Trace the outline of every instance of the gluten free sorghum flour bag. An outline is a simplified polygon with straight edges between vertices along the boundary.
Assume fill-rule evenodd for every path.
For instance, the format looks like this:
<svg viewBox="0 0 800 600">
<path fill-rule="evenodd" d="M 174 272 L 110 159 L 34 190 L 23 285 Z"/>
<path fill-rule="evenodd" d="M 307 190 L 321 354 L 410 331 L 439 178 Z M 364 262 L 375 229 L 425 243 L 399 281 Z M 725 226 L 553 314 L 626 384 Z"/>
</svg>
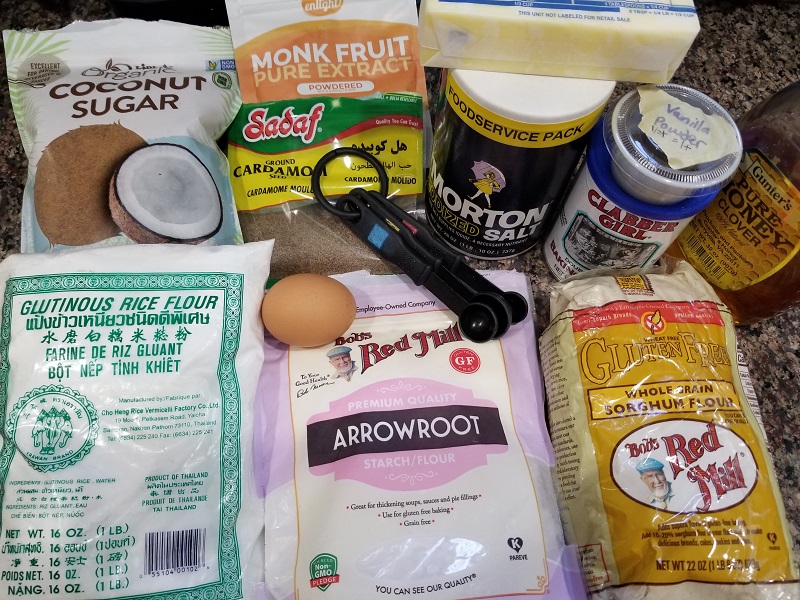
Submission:
<svg viewBox="0 0 800 600">
<path fill-rule="evenodd" d="M 341 278 L 356 297 L 358 315 L 351 328 L 332 344 L 312 349 L 289 347 L 268 338 L 256 420 L 267 444 L 257 455 L 264 461 L 266 533 L 266 586 L 271 599 L 346 599 L 420 597 L 448 600 L 460 598 L 586 598 L 574 547 L 565 547 L 552 478 L 554 461 L 544 422 L 543 398 L 531 317 L 514 327 L 500 339 L 477 345 L 462 337 L 453 314 L 424 289 L 415 286 L 405 277 L 350 274 Z M 490 275 L 497 286 L 528 294 L 526 277 L 521 273 L 495 272 Z"/>
<path fill-rule="evenodd" d="M 156 22 L 119 19 L 94 22 L 76 22 L 55 31 L 3 31 L 10 95 L 19 132 L 28 161 L 28 180 L 23 194 L 21 244 L 22 252 L 42 252 L 80 246 L 143 243 L 231 244 L 242 242 L 225 157 L 215 142 L 224 134 L 241 104 L 229 31 L 164 21 Z"/>
<path fill-rule="evenodd" d="M 253 599 L 263 578 L 263 513 L 252 469 L 253 402 L 263 358 L 263 329 L 259 310 L 268 273 L 272 241 L 233 246 L 148 245 L 13 255 L 0 264 L 0 290 L 3 294 L 0 336 L 0 597 L 57 599 Z"/>
<path fill-rule="evenodd" d="M 539 341 L 548 399 L 549 425 L 556 456 L 560 494 L 566 508 L 567 538 L 578 545 L 585 578 L 591 592 L 600 598 L 710 598 L 797 599 L 800 595 L 788 526 L 763 432 L 741 383 L 734 330 L 730 313 L 688 263 L 679 263 L 671 274 L 591 276 L 555 285 L 551 297 L 551 322 Z"/>
</svg>

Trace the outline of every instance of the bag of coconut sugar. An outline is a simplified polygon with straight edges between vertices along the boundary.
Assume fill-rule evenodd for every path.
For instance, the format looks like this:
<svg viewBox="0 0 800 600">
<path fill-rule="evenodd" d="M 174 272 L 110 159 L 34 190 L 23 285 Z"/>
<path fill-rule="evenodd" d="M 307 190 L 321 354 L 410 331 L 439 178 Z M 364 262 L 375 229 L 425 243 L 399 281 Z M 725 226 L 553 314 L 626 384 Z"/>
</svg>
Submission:
<svg viewBox="0 0 800 600">
<path fill-rule="evenodd" d="M 750 405 L 758 400 L 742 387 L 732 317 L 705 281 L 684 261 L 669 274 L 591 275 L 557 284 L 551 294 L 551 322 L 539 341 L 548 400 L 550 430 L 556 457 L 560 496 L 564 503 L 567 538 L 578 545 L 586 583 L 595 598 L 625 600 L 687 598 L 769 600 L 798 600 L 800 593 L 791 537 L 762 429 Z"/>
<path fill-rule="evenodd" d="M 263 327 L 259 312 L 269 268 L 272 241 L 240 245 L 196 246 L 166 244 L 80 249 L 63 252 L 12 255 L 0 264 L 0 499 L 0 598 L 103 600 L 116 598 L 158 600 L 181 598 L 229 600 L 259 598 L 263 574 L 263 513 L 252 467 L 253 402 L 263 359 Z"/>
<path fill-rule="evenodd" d="M 269 597 L 280 600 L 394 598 L 414 595 L 445 600 L 464 598 L 586 598 L 575 546 L 565 546 L 552 477 L 554 460 L 545 425 L 542 387 L 536 354 L 534 324 L 530 315 L 497 340 L 476 345 L 461 336 L 455 315 L 431 294 L 400 276 L 370 276 L 361 272 L 338 277 L 355 295 L 358 315 L 350 329 L 332 343 L 318 348 L 289 347 L 268 337 L 256 415 L 256 454 L 265 495 L 266 533 L 265 581 Z M 502 271 L 489 274 L 494 285 L 529 295 L 525 274 Z"/>
<path fill-rule="evenodd" d="M 229 31 L 174 23 L 121 19 L 95 22 L 77 22 L 56 31 L 4 31 L 4 39 L 10 94 L 20 136 L 29 162 L 28 179 L 23 196 L 21 245 L 23 252 L 39 252 L 93 244 L 156 243 L 222 244 L 241 243 L 242 237 L 233 200 L 226 158 L 216 143 L 235 116 L 241 102 Z"/>
</svg>

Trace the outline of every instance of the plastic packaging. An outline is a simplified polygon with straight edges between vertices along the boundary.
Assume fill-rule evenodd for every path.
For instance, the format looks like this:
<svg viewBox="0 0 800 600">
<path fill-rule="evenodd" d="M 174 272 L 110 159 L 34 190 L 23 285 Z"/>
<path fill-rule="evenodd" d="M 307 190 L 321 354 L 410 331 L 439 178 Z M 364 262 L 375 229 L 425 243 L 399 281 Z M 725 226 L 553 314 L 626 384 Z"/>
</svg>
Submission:
<svg viewBox="0 0 800 600">
<path fill-rule="evenodd" d="M 416 595 L 452 600 L 459 598 L 529 598 L 533 595 L 586 599 L 575 547 L 565 546 L 552 484 L 553 455 L 546 433 L 532 316 L 513 326 L 501 339 L 479 344 L 462 339 L 455 316 L 430 294 L 402 276 L 376 276 L 354 273 L 338 277 L 356 296 L 358 315 L 353 326 L 334 343 L 315 349 L 288 347 L 268 337 L 255 426 L 263 445 L 256 444 L 266 498 L 266 583 L 270 599 L 317 598 L 347 599 Z M 499 287 L 528 295 L 527 279 L 522 273 L 492 272 L 486 275 Z"/>
<path fill-rule="evenodd" d="M 655 86 L 641 86 L 621 98 L 607 119 L 603 134 L 610 156 L 613 178 L 627 193 L 640 200 L 654 204 L 671 204 L 692 196 L 705 196 L 717 191 L 728 182 L 741 158 L 742 146 L 740 135 L 732 118 L 725 109 L 712 99 L 699 91 L 678 84 L 666 84 Z"/>
<path fill-rule="evenodd" d="M 68 252 L 12 255 L 0 264 L 0 289 L 4 291 L 0 327 L 0 415 L 0 473 L 3 597 L 35 597 L 45 599 L 149 599 L 181 596 L 256 599 L 263 577 L 263 507 L 254 483 L 252 463 L 253 404 L 263 359 L 263 329 L 259 310 L 268 273 L 272 241 L 249 244 L 202 247 L 170 245 L 80 249 Z"/>
<path fill-rule="evenodd" d="M 790 532 L 762 428 L 751 408 L 758 400 L 743 389 L 731 314 L 692 267 L 682 260 L 672 273 L 594 276 L 589 273 L 555 285 L 551 293 L 550 324 L 539 341 L 548 400 L 549 425 L 557 460 L 560 495 L 564 502 L 567 539 L 578 544 L 585 578 L 593 597 L 611 599 L 695 597 L 788 600 L 800 597 Z"/>
<path fill-rule="evenodd" d="M 156 22 L 121 19 L 88 23 L 79 21 L 54 31 L 4 31 L 10 94 L 20 136 L 29 162 L 28 179 L 23 195 L 21 245 L 22 252 L 41 252 L 79 246 L 163 242 L 195 244 L 230 244 L 242 242 L 225 156 L 216 144 L 235 116 L 241 101 L 233 60 L 233 50 L 229 31 L 164 21 Z"/>
<path fill-rule="evenodd" d="M 370 263 L 380 266 L 378 258 L 355 240 L 345 227 L 315 205 L 310 185 L 312 169 L 322 156 L 335 147 L 352 146 L 368 151 L 382 162 L 390 177 L 388 196 L 408 210 L 416 210 L 422 199 L 426 158 L 424 132 L 430 130 L 424 72 L 419 57 L 416 6 L 412 0 L 362 0 L 305 2 L 228 0 L 227 4 L 244 106 L 228 132 L 228 151 L 233 189 L 246 241 L 276 238 L 273 268 L 276 276 L 313 271 L 325 274 L 354 270 Z M 356 187 L 375 189 L 378 178 L 371 166 L 360 159 L 353 158 L 333 164 L 326 169 L 325 192 L 334 198 Z"/>
<path fill-rule="evenodd" d="M 626 94 L 611 110 L 592 134 L 585 164 L 545 242 L 544 256 L 553 274 L 560 279 L 584 270 L 600 267 L 623 269 L 647 267 L 655 262 L 696 214 L 706 207 L 733 174 L 741 157 L 741 139 L 733 120 L 723 108 L 709 97 L 686 86 L 668 84 L 657 86 L 642 86 Z"/>
<path fill-rule="evenodd" d="M 425 66 L 582 78 L 657 83 L 667 82 L 680 64 L 700 29 L 693 0 L 679 0 L 656 4 L 638 1 L 622 2 L 607 0 L 584 2 L 549 2 L 537 0 L 423 0 L 420 9 L 420 36 Z"/>
<path fill-rule="evenodd" d="M 800 149 L 800 82 L 795 82 L 753 108 L 738 120 L 745 150 L 743 158 L 732 180 L 706 209 L 691 222 L 668 251 L 672 255 L 686 258 L 712 285 L 717 293 L 730 308 L 737 324 L 753 323 L 790 309 L 800 303 Z"/>
</svg>

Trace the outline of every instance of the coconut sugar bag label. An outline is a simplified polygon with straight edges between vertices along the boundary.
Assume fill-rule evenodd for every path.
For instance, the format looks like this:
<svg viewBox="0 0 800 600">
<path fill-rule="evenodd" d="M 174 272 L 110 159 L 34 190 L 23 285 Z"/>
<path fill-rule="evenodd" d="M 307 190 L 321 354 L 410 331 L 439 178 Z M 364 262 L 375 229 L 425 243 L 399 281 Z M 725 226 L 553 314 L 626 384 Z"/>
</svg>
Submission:
<svg viewBox="0 0 800 600">
<path fill-rule="evenodd" d="M 205 247 L 172 245 L 96 248 L 56 253 L 17 254 L 0 263 L 2 302 L 0 334 L 0 597 L 61 599 L 218 599 L 256 598 L 258 583 L 263 580 L 263 514 L 253 478 L 251 451 L 254 394 L 263 360 L 260 306 L 268 273 L 272 241 L 251 244 Z"/>
<path fill-rule="evenodd" d="M 566 507 L 567 537 L 578 543 L 584 575 L 590 591 L 603 598 L 671 598 L 675 597 L 793 599 L 800 597 L 790 535 L 763 432 L 742 386 L 731 314 L 689 264 L 680 262 L 673 273 L 623 276 L 592 276 L 556 285 L 551 295 L 551 322 L 540 341 L 560 493 Z"/>
<path fill-rule="evenodd" d="M 88 23 L 80 21 L 54 31 L 4 31 L 4 39 L 10 95 L 19 132 L 29 162 L 28 179 L 23 196 L 21 245 L 23 252 L 41 252 L 76 246 L 158 242 L 224 244 L 241 243 L 242 238 L 231 189 L 226 158 L 216 143 L 233 119 L 241 103 L 229 31 L 167 22 L 148 22 L 122 19 Z"/>
<path fill-rule="evenodd" d="M 266 584 L 271 598 L 392 598 L 415 594 L 430 598 L 586 598 L 574 547 L 565 547 L 551 476 L 553 459 L 544 423 L 541 382 L 537 366 L 532 318 L 512 328 L 502 339 L 479 345 L 462 338 L 454 315 L 428 293 L 398 276 L 349 275 L 341 279 L 355 295 L 359 314 L 351 328 L 331 345 L 311 349 L 293 348 L 268 339 L 257 419 L 269 443 L 263 456 L 266 485 Z M 495 285 L 528 294 L 525 275 L 505 272 L 492 277 Z"/>
</svg>

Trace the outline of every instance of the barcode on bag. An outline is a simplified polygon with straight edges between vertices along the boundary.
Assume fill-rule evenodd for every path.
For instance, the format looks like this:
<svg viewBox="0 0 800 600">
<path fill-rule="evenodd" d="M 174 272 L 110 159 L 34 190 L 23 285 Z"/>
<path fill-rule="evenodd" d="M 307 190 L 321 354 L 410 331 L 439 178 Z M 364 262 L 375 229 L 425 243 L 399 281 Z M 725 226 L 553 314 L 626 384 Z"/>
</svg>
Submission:
<svg viewBox="0 0 800 600">
<path fill-rule="evenodd" d="M 147 533 L 145 539 L 145 575 L 163 571 L 182 571 L 205 566 L 205 552 L 206 532 L 205 528 L 183 530 L 151 532 Z"/>
<path fill-rule="evenodd" d="M 696 258 L 705 270 L 708 275 L 719 278 L 728 275 L 727 271 L 717 263 L 713 256 L 710 255 L 694 234 L 687 235 L 686 243 L 689 248 L 693 251 Z"/>
</svg>

